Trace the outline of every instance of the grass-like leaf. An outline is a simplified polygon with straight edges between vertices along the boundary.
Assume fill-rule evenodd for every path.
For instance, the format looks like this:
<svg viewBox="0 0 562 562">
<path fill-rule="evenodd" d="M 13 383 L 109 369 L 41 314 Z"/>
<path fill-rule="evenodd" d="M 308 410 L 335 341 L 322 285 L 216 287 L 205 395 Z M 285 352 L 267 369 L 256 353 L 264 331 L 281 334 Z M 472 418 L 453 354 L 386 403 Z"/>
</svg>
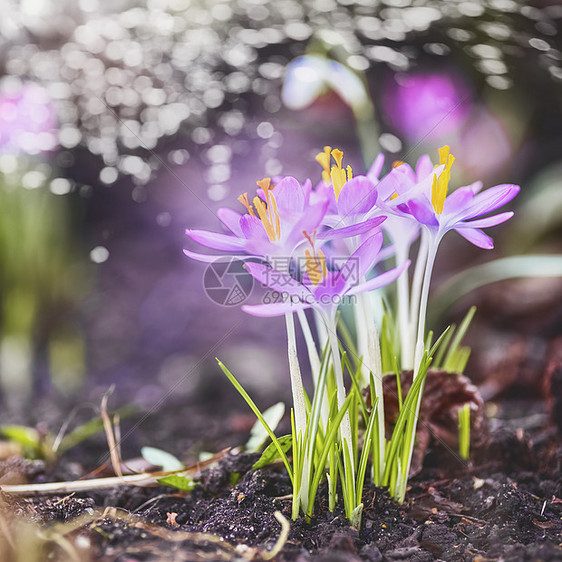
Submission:
<svg viewBox="0 0 562 562">
<path fill-rule="evenodd" d="M 234 376 L 218 358 L 216 358 L 220 368 L 243 398 L 263 425 L 276 448 L 286 468 L 292 483 L 294 479 L 293 471 L 285 453 L 273 431 L 271 429 L 259 409 L 247 393 Z"/>
<path fill-rule="evenodd" d="M 157 482 L 164 485 L 176 488 L 182 491 L 187 492 L 191 491 L 195 486 L 195 482 L 191 478 L 175 474 L 173 475 L 169 475 L 158 479 Z"/>
<path fill-rule="evenodd" d="M 271 464 L 281 458 L 276 444 L 272 441 L 263 452 L 260 458 L 256 461 L 252 467 L 254 470 Z M 286 435 L 278 438 L 277 440 L 282 449 L 286 453 L 291 448 L 293 436 L 291 435 Z"/>
</svg>

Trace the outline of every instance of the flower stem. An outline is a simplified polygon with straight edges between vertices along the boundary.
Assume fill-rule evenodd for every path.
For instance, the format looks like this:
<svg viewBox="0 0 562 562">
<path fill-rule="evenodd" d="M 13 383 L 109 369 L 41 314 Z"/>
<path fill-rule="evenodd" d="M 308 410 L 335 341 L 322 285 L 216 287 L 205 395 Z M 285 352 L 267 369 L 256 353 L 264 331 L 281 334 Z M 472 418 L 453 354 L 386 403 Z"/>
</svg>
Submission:
<svg viewBox="0 0 562 562">
<path fill-rule="evenodd" d="M 327 320 L 327 328 L 332 356 L 336 388 L 338 409 L 343 408 L 346 398 L 346 392 L 344 384 L 342 367 L 337 336 L 335 320 L 331 318 Z M 350 417 L 347 410 L 341 422 L 340 431 L 340 437 L 342 445 L 345 473 L 342 478 L 351 475 L 353 482 L 355 482 L 355 470 L 353 461 L 354 457 L 353 452 L 353 444 Z M 344 454 L 347 448 L 348 454 Z"/>
<path fill-rule="evenodd" d="M 365 331 L 367 345 L 366 354 L 363 358 L 363 362 L 361 371 L 364 376 L 364 367 L 367 366 L 367 370 L 373 373 L 374 384 L 375 388 L 375 394 L 378 399 L 377 415 L 378 421 L 378 434 L 375 438 L 375 445 L 379 450 L 378 465 L 373 467 L 374 480 L 376 485 L 380 483 L 384 472 L 385 450 L 386 441 L 385 438 L 385 427 L 383 381 L 382 364 L 379 335 L 372 311 L 370 298 L 368 293 L 360 293 L 358 296 L 358 305 L 355 310 L 356 314 L 363 317 L 363 324 Z M 365 387 L 369 386 L 370 377 L 366 374 L 366 383 L 363 379 L 362 383 Z M 367 359 L 367 363 L 365 363 L 365 356 Z"/>
<path fill-rule="evenodd" d="M 418 375 L 422 357 L 425 350 L 425 330 L 430 284 L 438 246 L 438 240 L 432 239 L 428 246 L 427 262 L 426 264 L 420 300 L 417 334 L 417 339 L 415 351 L 414 372 L 414 376 Z"/>
<path fill-rule="evenodd" d="M 410 354 L 406 359 L 406 368 L 414 369 L 414 352 L 416 345 L 417 337 L 416 328 L 418 320 L 418 316 L 424 272 L 426 269 L 429 249 L 428 236 L 424 229 L 422 231 L 416 264 L 412 283 L 410 307 L 409 327 L 408 331 L 410 344 L 409 348 Z"/>
<path fill-rule="evenodd" d="M 411 355 L 412 357 L 411 341 L 409 331 L 409 285 L 408 270 L 402 272 L 397 281 L 398 301 L 398 316 L 401 348 L 400 352 L 401 362 L 401 366 L 403 370 L 411 368 Z M 396 265 L 398 266 L 406 261 L 409 253 L 408 248 L 399 247 L 396 254 Z"/>
<path fill-rule="evenodd" d="M 431 278 L 439 241 L 436 237 L 429 240 L 427 257 L 420 300 L 417 339 L 414 364 L 413 381 L 420 375 L 422 361 L 425 350 L 425 329 L 427 308 Z M 408 479 L 412 459 L 418 420 L 423 391 L 421 387 L 417 398 L 415 410 L 407 423 L 405 448 L 406 462 L 401 466 L 402 471 L 397 486 L 397 495 L 399 501 L 403 501 Z"/>
<path fill-rule="evenodd" d="M 329 402 L 326 392 L 322 389 L 318 389 L 321 365 L 320 359 L 318 353 L 306 314 L 303 310 L 299 310 L 297 313 L 307 347 L 309 361 L 311 369 L 315 392 L 319 391 L 322 392 L 321 413 L 321 419 L 323 427 L 323 431 L 326 431 L 328 425 L 329 411 Z"/>
<path fill-rule="evenodd" d="M 285 316 L 288 340 L 288 356 L 293 402 L 295 417 L 295 426 L 297 438 L 299 435 L 305 436 L 307 423 L 306 414 L 306 406 L 299 362 L 297 352 L 295 327 L 293 313 L 286 313 Z M 304 512 L 307 512 L 308 502 L 308 478 L 303 478 L 300 493 L 300 502 Z M 304 456 L 303 463 L 303 475 L 308 474 L 308 460 L 305 447 L 303 451 Z"/>
</svg>

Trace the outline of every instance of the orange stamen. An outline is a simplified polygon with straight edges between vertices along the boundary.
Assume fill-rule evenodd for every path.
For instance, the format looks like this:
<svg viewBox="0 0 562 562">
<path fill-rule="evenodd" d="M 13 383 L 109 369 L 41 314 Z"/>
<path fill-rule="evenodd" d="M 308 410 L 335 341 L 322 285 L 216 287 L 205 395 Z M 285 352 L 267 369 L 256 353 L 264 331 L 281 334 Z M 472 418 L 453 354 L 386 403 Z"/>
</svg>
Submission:
<svg viewBox="0 0 562 562">
<path fill-rule="evenodd" d="M 242 194 L 238 197 L 238 201 L 244 205 L 248 211 L 250 215 L 255 216 L 256 216 L 254 211 L 251 206 L 248 199 L 248 195 L 249 194 L 246 193 Z"/>
</svg>

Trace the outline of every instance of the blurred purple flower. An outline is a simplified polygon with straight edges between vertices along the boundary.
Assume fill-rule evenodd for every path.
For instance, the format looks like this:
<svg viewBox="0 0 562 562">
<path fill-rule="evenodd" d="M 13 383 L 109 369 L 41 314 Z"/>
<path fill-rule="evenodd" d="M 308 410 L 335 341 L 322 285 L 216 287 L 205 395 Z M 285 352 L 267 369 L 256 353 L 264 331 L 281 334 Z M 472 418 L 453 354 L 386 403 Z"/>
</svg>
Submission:
<svg viewBox="0 0 562 562">
<path fill-rule="evenodd" d="M 35 154 L 54 149 L 57 143 L 55 134 L 56 124 L 55 112 L 50 99 L 45 89 L 34 83 L 23 84 L 6 80 L 0 89 L 0 153 L 22 153 Z"/>
<path fill-rule="evenodd" d="M 446 135 L 456 130 L 465 122 L 472 108 L 472 98 L 468 84 L 463 78 L 453 73 L 436 72 L 426 73 L 418 72 L 398 77 L 395 82 L 387 86 L 383 99 L 383 105 L 392 123 L 401 134 L 411 142 L 416 142 L 422 139 L 435 139 Z"/>
</svg>

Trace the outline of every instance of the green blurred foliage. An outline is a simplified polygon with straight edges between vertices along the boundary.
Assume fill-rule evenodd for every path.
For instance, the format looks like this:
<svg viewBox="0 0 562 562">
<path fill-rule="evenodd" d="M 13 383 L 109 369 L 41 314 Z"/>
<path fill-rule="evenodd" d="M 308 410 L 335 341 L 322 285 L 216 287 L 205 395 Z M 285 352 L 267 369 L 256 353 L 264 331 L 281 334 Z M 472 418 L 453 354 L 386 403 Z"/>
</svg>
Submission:
<svg viewBox="0 0 562 562">
<path fill-rule="evenodd" d="M 26 169 L 20 169 L 14 173 L 0 176 L 0 373 L 5 389 L 16 388 L 24 392 L 32 387 L 40 393 L 50 388 L 51 375 L 56 382 L 56 370 L 64 375 L 64 382 L 83 377 L 84 355 L 83 336 L 77 328 L 76 316 L 77 306 L 85 293 L 87 276 L 85 262 L 79 259 L 80 251 L 79 239 L 73 231 L 73 209 L 71 197 L 52 194 L 45 185 L 33 189 L 23 188 L 21 179 Z"/>
</svg>

